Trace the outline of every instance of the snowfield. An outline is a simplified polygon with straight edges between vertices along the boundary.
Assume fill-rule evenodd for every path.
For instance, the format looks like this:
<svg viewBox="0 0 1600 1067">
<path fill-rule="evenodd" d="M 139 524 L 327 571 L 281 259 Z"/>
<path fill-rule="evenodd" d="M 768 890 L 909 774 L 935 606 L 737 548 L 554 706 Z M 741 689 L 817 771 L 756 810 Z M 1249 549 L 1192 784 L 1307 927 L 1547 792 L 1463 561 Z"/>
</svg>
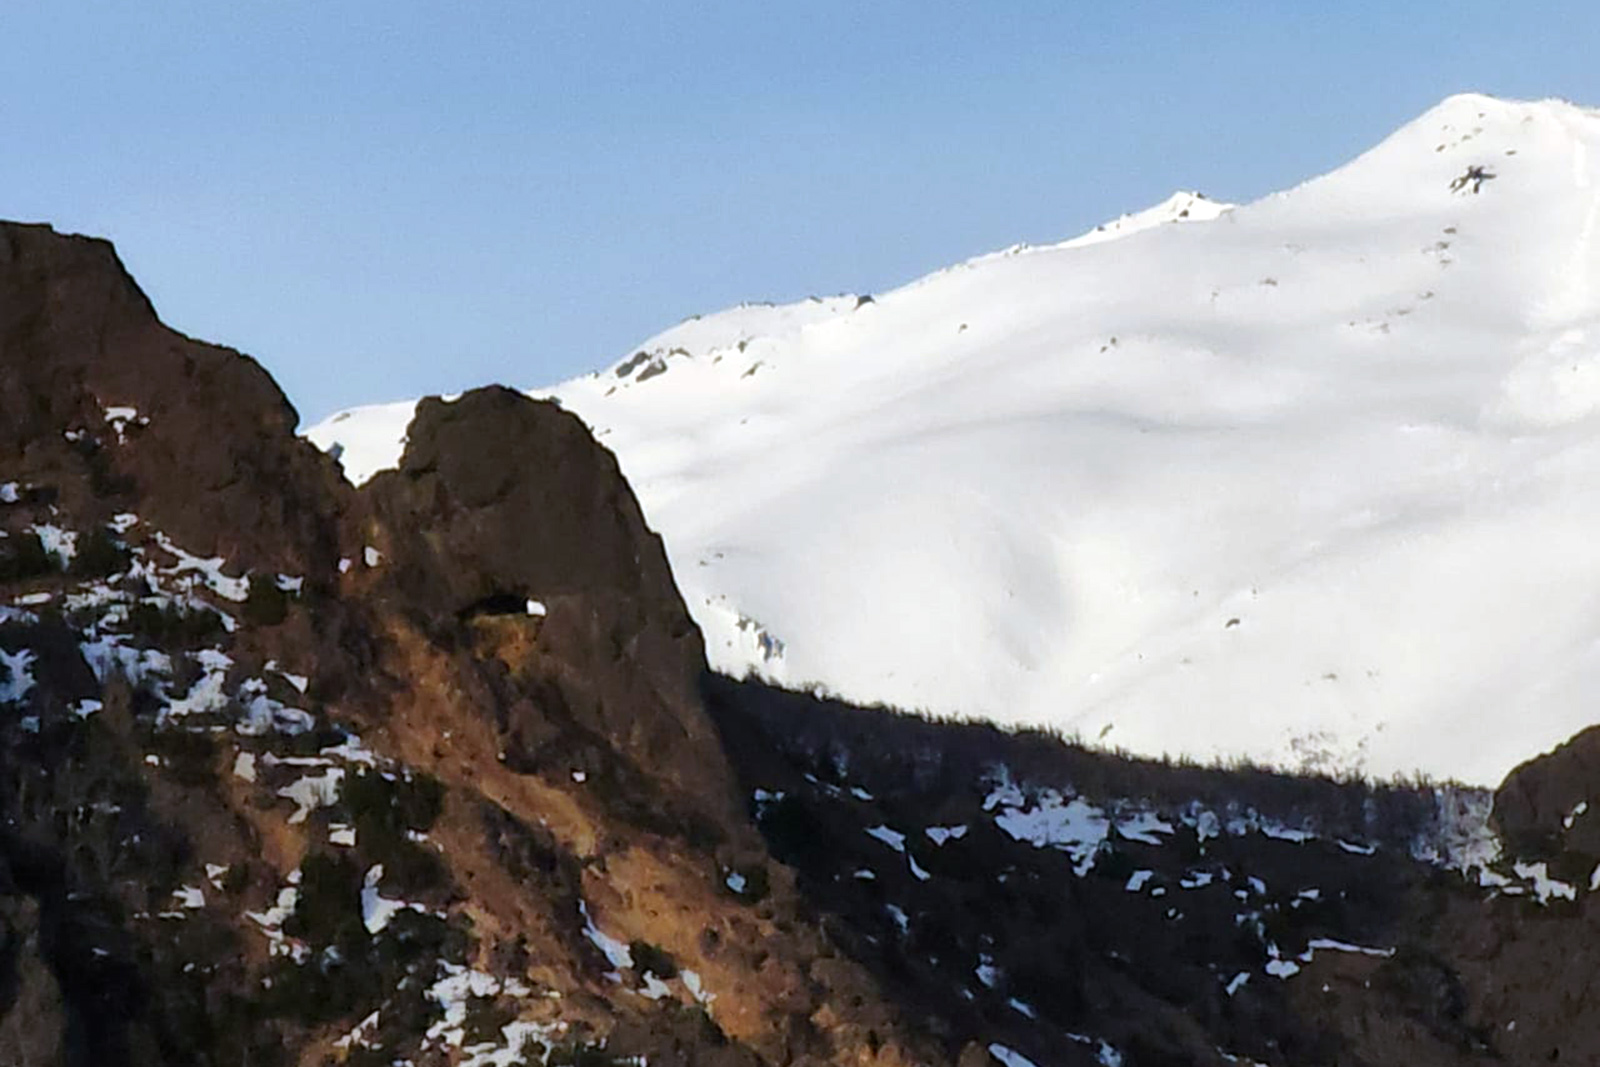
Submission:
<svg viewBox="0 0 1600 1067">
<path fill-rule="evenodd" d="M 888 293 L 743 308 L 681 322 L 606 371 L 546 389 L 612 447 L 666 546 L 715 668 L 796 685 L 819 683 L 848 698 L 1077 731 L 1085 739 L 1150 754 L 1243 755 L 1287 767 L 1430 773 L 1485 784 L 1600 718 L 1600 115 L 1558 102 L 1517 103 L 1470 95 L 1450 98 L 1344 168 L 1238 208 L 1186 194 L 1062 244 L 1009 249 L 943 270 Z M 412 402 L 344 412 L 307 432 L 359 481 L 397 461 Z"/>
</svg>

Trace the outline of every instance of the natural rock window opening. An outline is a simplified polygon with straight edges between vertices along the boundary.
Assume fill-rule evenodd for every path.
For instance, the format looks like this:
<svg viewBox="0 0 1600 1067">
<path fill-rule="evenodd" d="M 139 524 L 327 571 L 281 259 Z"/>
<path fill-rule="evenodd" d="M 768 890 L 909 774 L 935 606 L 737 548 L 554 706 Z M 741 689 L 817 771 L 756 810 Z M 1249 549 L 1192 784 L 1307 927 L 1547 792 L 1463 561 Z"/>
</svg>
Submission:
<svg viewBox="0 0 1600 1067">
<path fill-rule="evenodd" d="M 530 605 L 538 604 L 522 592 L 499 591 L 484 597 L 462 610 L 461 617 L 468 620 L 488 616 L 527 616 L 544 613 L 541 611 L 530 610 Z"/>
</svg>

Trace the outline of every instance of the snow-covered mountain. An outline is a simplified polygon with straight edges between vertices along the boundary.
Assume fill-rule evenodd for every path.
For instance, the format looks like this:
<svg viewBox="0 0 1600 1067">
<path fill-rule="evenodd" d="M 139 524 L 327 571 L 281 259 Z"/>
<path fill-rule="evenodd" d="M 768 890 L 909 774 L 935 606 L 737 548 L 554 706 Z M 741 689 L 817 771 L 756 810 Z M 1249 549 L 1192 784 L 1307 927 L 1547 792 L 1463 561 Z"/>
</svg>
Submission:
<svg viewBox="0 0 1600 1067">
<path fill-rule="evenodd" d="M 817 683 L 852 699 L 1060 727 L 1134 752 L 1245 755 L 1283 765 L 1430 772 L 1487 784 L 1600 716 L 1600 113 L 1557 102 L 1521 103 L 1453 96 L 1332 174 L 1236 208 L 1187 195 L 1060 244 L 1012 249 L 953 266 L 888 293 L 739 308 L 675 325 L 606 371 L 543 390 L 585 419 L 616 453 L 666 546 L 715 667 L 797 685 Z M 396 461 L 413 403 L 344 411 L 308 432 L 359 481 Z"/>
</svg>

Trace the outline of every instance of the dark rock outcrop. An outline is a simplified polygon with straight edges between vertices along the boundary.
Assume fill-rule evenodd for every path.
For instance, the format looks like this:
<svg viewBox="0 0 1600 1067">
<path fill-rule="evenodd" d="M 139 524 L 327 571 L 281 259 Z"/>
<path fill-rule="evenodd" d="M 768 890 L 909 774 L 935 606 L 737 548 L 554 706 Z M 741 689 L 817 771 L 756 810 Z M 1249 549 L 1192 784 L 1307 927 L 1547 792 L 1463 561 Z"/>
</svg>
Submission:
<svg viewBox="0 0 1600 1067">
<path fill-rule="evenodd" d="M 1584 878 L 1600 859 L 1600 726 L 1583 731 L 1552 751 L 1516 766 L 1496 792 L 1493 815 L 1500 833 L 1519 854 L 1532 857 L 1568 857 L 1586 862 Z"/>
<path fill-rule="evenodd" d="M 160 324 L 145 296 L 105 241 L 56 233 L 46 226 L 0 223 L 0 459 L 7 477 L 28 484 L 79 520 L 103 522 L 121 511 L 136 511 L 196 555 L 225 557 L 241 568 L 283 571 L 326 581 L 338 559 L 336 526 L 349 495 L 332 462 L 293 437 L 298 417 L 271 377 L 253 360 L 229 349 L 194 341 Z"/>
<path fill-rule="evenodd" d="M 726 764 L 699 697 L 700 678 L 706 670 L 702 640 L 675 586 L 659 536 L 651 532 L 614 459 L 570 413 L 502 387 L 473 390 L 452 403 L 430 398 L 419 403 L 399 469 L 378 474 L 363 490 L 384 530 L 388 553 L 381 594 L 425 620 L 454 622 L 484 616 L 528 617 L 530 600 L 539 639 L 512 666 L 540 678 L 532 699 L 510 709 L 506 726 L 509 761 L 528 768 L 546 765 L 538 750 L 555 747 L 570 761 L 571 753 L 554 742 L 569 727 L 603 738 L 670 793 L 697 798 L 700 808 L 726 826 L 738 821 Z"/>
</svg>

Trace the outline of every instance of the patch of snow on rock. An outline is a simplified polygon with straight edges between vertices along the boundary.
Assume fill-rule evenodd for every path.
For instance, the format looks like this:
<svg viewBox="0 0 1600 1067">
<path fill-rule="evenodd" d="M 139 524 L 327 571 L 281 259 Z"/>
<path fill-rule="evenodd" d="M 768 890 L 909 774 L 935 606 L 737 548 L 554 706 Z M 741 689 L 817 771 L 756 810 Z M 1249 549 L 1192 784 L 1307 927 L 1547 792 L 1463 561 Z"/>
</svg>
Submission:
<svg viewBox="0 0 1600 1067">
<path fill-rule="evenodd" d="M 906 836 L 901 833 L 883 825 L 865 828 L 866 834 L 883 843 L 897 852 L 904 853 L 905 849 Z"/>
<path fill-rule="evenodd" d="M 989 1053 L 1004 1067 L 1038 1067 L 1032 1061 L 1014 1050 L 1002 1044 L 993 1043 L 988 1046 Z"/>
</svg>

